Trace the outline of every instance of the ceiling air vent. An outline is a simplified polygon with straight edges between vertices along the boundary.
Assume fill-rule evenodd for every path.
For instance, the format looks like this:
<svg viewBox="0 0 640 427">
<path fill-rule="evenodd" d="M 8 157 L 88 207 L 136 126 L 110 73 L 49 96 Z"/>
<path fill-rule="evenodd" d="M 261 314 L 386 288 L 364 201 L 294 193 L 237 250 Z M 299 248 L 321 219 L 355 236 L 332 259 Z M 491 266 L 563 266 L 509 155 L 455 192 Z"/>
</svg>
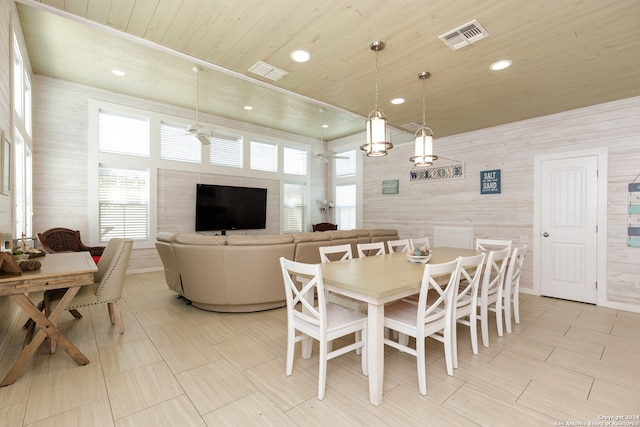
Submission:
<svg viewBox="0 0 640 427">
<path fill-rule="evenodd" d="M 476 19 L 466 24 L 444 34 L 438 37 L 442 41 L 453 50 L 456 50 L 485 38 L 489 36 L 488 32 L 484 28 Z"/>
<path fill-rule="evenodd" d="M 284 71 L 262 61 L 259 61 L 251 67 L 248 71 L 266 78 L 275 81 L 279 80 L 288 74 L 288 72 Z"/>
<path fill-rule="evenodd" d="M 402 125 L 401 127 L 409 131 L 414 132 L 421 128 L 421 125 L 417 123 L 413 122 Z"/>
</svg>

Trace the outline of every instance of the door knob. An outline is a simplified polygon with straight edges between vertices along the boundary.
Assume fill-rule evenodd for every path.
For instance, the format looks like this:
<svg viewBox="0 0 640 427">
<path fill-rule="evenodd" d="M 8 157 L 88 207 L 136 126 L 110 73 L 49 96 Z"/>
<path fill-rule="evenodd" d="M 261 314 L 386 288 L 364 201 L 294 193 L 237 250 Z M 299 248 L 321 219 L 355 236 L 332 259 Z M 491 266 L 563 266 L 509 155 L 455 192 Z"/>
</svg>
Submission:
<svg viewBox="0 0 640 427">
<path fill-rule="evenodd" d="M 543 235 L 543 237 L 548 237 L 549 235 L 549 233 L 548 232 L 544 232 Z"/>
</svg>

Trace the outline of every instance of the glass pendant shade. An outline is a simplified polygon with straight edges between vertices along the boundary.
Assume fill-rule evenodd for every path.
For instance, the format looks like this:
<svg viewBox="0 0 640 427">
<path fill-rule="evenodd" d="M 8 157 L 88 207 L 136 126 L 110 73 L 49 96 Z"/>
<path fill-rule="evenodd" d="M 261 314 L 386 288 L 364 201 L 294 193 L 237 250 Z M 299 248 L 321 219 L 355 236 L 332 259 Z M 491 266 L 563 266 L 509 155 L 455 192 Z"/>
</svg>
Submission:
<svg viewBox="0 0 640 427">
<path fill-rule="evenodd" d="M 387 120 L 382 111 L 376 108 L 370 114 L 366 122 L 367 134 L 367 143 L 361 146 L 360 149 L 366 152 L 367 156 L 374 157 L 378 157 L 387 155 L 387 151 L 393 147 L 392 143 L 387 141 Z"/>
<path fill-rule="evenodd" d="M 415 137 L 414 156 L 409 159 L 414 162 L 415 166 L 430 166 L 438 157 L 433 154 L 433 132 L 427 127 L 422 127 L 416 132 Z"/>
</svg>

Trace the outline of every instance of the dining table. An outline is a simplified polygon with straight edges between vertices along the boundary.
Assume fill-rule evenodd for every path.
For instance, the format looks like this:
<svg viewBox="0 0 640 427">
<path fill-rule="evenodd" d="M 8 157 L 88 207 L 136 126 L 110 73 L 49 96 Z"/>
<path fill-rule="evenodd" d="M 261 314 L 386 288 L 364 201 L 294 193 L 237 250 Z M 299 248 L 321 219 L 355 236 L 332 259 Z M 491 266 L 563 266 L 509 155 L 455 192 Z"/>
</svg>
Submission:
<svg viewBox="0 0 640 427">
<path fill-rule="evenodd" d="M 368 374 L 370 401 L 374 406 L 379 406 L 383 399 L 384 353 L 384 305 L 390 302 L 419 293 L 425 264 L 410 262 L 406 253 L 395 253 L 320 264 L 325 290 L 368 303 L 367 340 Z M 444 247 L 437 247 L 430 250 L 429 264 L 447 263 L 461 256 L 471 256 L 481 253 L 475 249 Z"/>
<path fill-rule="evenodd" d="M 89 359 L 57 328 L 57 320 L 67 307 L 82 286 L 94 283 L 94 274 L 98 269 L 89 252 L 69 252 L 51 254 L 34 259 L 40 262 L 40 269 L 32 271 L 25 271 L 18 275 L 0 273 L 0 296 L 9 296 L 32 320 L 20 356 L 1 382 L 0 386 L 6 386 L 14 383 L 36 352 L 39 347 L 47 336 L 56 340 L 58 346 L 64 350 L 78 365 L 88 365 Z M 67 289 L 62 299 L 47 317 L 33 302 L 28 296 L 28 293 L 62 288 Z"/>
</svg>

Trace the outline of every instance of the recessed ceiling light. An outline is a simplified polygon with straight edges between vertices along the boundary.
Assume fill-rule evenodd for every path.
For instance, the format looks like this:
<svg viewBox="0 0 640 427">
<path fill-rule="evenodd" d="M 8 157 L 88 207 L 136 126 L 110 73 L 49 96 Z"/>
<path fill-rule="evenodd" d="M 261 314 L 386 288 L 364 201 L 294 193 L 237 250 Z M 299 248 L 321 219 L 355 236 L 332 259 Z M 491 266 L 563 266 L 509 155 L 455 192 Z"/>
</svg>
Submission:
<svg viewBox="0 0 640 427">
<path fill-rule="evenodd" d="M 117 69 L 114 69 L 110 71 L 115 75 L 121 77 L 126 75 L 126 73 L 122 71 Z"/>
<path fill-rule="evenodd" d="M 395 98 L 391 100 L 391 104 L 397 105 L 402 104 L 406 101 L 405 100 L 404 98 Z"/>
<path fill-rule="evenodd" d="M 291 52 L 290 56 L 293 61 L 297 62 L 302 63 L 306 62 L 310 60 L 311 56 L 309 52 L 304 50 L 296 50 L 292 52 Z"/>
<path fill-rule="evenodd" d="M 249 111 L 253 109 L 253 108 L 254 107 L 247 105 L 243 107 L 245 110 Z"/>
<path fill-rule="evenodd" d="M 511 66 L 513 61 L 509 60 L 500 60 L 495 62 L 490 65 L 490 69 L 494 71 L 502 70 L 507 68 Z"/>
<path fill-rule="evenodd" d="M 322 124 L 322 128 L 327 128 L 330 126 L 327 124 Z"/>
</svg>

